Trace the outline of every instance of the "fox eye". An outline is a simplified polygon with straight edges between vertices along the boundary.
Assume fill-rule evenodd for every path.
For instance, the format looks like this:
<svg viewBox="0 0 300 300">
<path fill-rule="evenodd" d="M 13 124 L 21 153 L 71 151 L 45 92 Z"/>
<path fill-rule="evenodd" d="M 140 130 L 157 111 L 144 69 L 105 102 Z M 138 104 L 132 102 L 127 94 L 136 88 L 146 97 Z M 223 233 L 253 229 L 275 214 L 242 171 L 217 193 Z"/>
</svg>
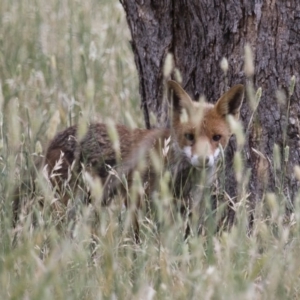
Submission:
<svg viewBox="0 0 300 300">
<path fill-rule="evenodd" d="M 194 134 L 190 133 L 187 133 L 184 135 L 186 139 L 192 142 L 193 140 L 194 142 Z"/>
<path fill-rule="evenodd" d="M 214 139 L 212 140 L 216 142 L 219 141 L 221 139 L 221 135 L 213 135 L 212 139 Z"/>
</svg>

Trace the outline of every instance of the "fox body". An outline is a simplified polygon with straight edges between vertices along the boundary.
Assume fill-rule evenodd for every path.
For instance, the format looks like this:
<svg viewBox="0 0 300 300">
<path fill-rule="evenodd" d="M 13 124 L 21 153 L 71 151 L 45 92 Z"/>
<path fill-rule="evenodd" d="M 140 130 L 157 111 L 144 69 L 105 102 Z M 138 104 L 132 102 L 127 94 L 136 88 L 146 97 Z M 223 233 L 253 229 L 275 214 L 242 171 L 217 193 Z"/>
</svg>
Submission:
<svg viewBox="0 0 300 300">
<path fill-rule="evenodd" d="M 131 129 L 122 125 L 115 125 L 119 140 L 119 150 L 115 148 L 111 140 L 107 125 L 99 123 L 90 125 L 85 135 L 81 140 L 77 141 L 77 126 L 72 126 L 57 134 L 50 144 L 45 157 L 45 162 L 48 166 L 48 175 L 57 172 L 60 176 L 50 176 L 53 184 L 61 195 L 61 200 L 65 205 L 70 197 L 63 193 L 63 184 L 70 174 L 70 167 L 74 164 L 74 171 L 76 175 L 84 168 L 91 176 L 100 178 L 104 186 L 102 202 L 106 203 L 120 187 L 116 182 L 115 177 L 110 175 L 110 167 L 115 169 L 118 174 L 122 173 L 126 177 L 129 188 L 132 183 L 134 171 L 138 168 L 141 158 L 145 162 L 143 168 L 139 168 L 141 178 L 145 188 L 145 195 L 150 199 L 152 193 L 157 187 L 158 175 L 151 158 L 153 152 L 160 159 L 163 170 L 171 172 L 171 189 L 175 197 L 184 200 L 188 198 L 191 191 L 199 182 L 199 177 L 204 168 L 209 172 L 213 170 L 220 152 L 220 147 L 225 148 L 231 135 L 230 127 L 227 121 L 228 114 L 238 118 L 244 92 L 243 85 L 235 85 L 220 98 L 215 105 L 205 102 L 200 103 L 192 100 L 179 84 L 174 81 L 169 81 L 168 86 L 173 92 L 171 107 L 170 128 L 154 129 Z M 61 158 L 61 166 L 55 172 L 55 166 Z M 78 181 L 72 180 L 72 188 L 76 189 Z M 127 198 L 124 192 L 126 206 Z"/>
</svg>

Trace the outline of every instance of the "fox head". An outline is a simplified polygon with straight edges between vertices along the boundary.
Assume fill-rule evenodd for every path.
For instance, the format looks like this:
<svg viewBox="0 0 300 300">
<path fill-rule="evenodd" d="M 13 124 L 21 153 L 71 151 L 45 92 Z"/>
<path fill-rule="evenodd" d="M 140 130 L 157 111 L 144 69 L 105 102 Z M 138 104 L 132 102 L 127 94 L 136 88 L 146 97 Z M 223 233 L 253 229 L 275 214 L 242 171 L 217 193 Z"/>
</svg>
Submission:
<svg viewBox="0 0 300 300">
<path fill-rule="evenodd" d="M 240 84 L 234 86 L 220 97 L 215 105 L 205 102 L 199 102 L 193 101 L 190 97 L 178 83 L 171 80 L 167 84 L 174 92 L 172 104 L 172 135 L 176 149 L 193 167 L 208 168 L 213 167 L 220 152 L 220 146 L 225 148 L 232 133 L 226 117 L 231 115 L 238 120 L 240 110 L 244 95 L 244 86 Z"/>
</svg>

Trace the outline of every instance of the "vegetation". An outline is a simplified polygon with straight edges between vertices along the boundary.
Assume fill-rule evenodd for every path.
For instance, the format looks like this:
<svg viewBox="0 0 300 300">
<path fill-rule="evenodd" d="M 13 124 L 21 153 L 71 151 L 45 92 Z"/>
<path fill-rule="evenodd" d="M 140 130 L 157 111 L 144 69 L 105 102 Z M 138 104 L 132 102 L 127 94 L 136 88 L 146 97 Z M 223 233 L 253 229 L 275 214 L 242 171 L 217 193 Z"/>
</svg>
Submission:
<svg viewBox="0 0 300 300">
<path fill-rule="evenodd" d="M 280 162 L 278 149 L 274 147 L 274 160 L 276 165 L 279 194 L 266 194 L 255 209 L 253 224 L 249 233 L 247 197 L 246 188 L 250 171 L 244 167 L 242 157 L 242 147 L 245 137 L 238 124 L 236 131 L 240 151 L 236 153 L 234 166 L 239 186 L 238 200 L 232 199 L 236 213 L 236 222 L 229 232 L 222 229 L 221 215 L 224 209 L 224 203 L 214 211 L 207 196 L 201 209 L 204 227 L 200 235 L 195 234 L 198 221 L 196 214 L 193 221 L 193 231 L 187 242 L 183 241 L 185 221 L 170 202 L 170 194 L 165 185 L 167 174 L 162 174 L 161 194 L 157 196 L 155 218 L 147 218 L 141 214 L 141 245 L 133 244 L 130 226 L 130 216 L 117 201 L 107 210 L 95 202 L 94 206 L 82 207 L 75 222 L 64 222 L 49 207 L 58 200 L 35 164 L 50 140 L 58 130 L 75 123 L 96 121 L 106 122 L 110 119 L 125 124 L 143 126 L 143 116 L 140 110 L 137 76 L 129 42 L 130 38 L 122 6 L 115 0 L 60 1 L 56 0 L 25 1 L 0 0 L 0 117 L 0 229 L 0 299 L 281 299 L 300 298 L 299 283 L 300 261 L 298 257 L 300 242 L 300 194 L 295 200 L 295 204 L 287 203 L 280 185 L 285 167 Z M 24 211 L 16 228 L 12 227 L 12 207 L 14 188 L 20 184 L 28 185 L 29 193 Z M 255 93 L 250 85 L 247 90 L 252 100 L 253 114 L 251 120 L 255 123 L 255 110 L 261 91 Z M 100 222 L 95 226 L 93 218 L 95 209 L 100 216 Z M 293 213 L 287 219 L 285 212 L 287 205 Z M 300 179 L 300 171 L 296 166 L 295 175 Z M 222 193 L 221 183 L 215 192 Z M 31 189 L 34 179 L 37 189 Z M 44 203 L 43 207 L 38 203 L 42 198 Z M 250 78 L 252 70 L 246 69 Z M 222 168 L 219 181 L 222 182 Z"/>
</svg>

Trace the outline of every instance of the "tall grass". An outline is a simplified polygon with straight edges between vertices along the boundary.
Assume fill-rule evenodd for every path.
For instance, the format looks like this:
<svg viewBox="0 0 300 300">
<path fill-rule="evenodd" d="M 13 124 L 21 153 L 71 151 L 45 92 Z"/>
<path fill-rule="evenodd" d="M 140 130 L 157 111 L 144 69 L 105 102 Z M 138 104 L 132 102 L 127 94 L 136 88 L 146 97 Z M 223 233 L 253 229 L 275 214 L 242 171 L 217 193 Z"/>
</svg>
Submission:
<svg viewBox="0 0 300 300">
<path fill-rule="evenodd" d="M 161 193 L 156 199 L 156 218 L 148 218 L 140 214 L 142 244 L 136 246 L 131 239 L 130 214 L 122 210 L 122 204 L 118 202 L 107 210 L 97 206 L 82 207 L 76 223 L 61 223 L 59 217 L 48 208 L 55 200 L 55 194 L 50 190 L 41 173 L 35 174 L 37 191 L 27 195 L 28 211 L 23 213 L 16 229 L 12 229 L 12 194 L 16 183 L 33 185 L 30 173 L 35 173 L 34 162 L 44 151 L 48 141 L 59 129 L 78 122 L 106 121 L 108 117 L 122 124 L 132 120 L 142 127 L 143 121 L 139 105 L 138 80 L 129 43 L 130 37 L 122 8 L 116 0 L 48 0 L 30 1 L 0 0 L 0 110 L 0 287 L 0 299 L 293 299 L 300 299 L 299 284 L 299 241 L 300 195 L 296 199 L 294 213 L 288 221 L 284 216 L 285 202 L 274 194 L 267 194 L 256 208 L 252 234 L 248 236 L 247 194 L 244 189 L 247 178 L 240 152 L 236 153 L 235 168 L 239 185 L 239 198 L 235 205 L 236 222 L 230 231 L 216 233 L 216 219 L 221 212 L 213 213 L 208 196 L 201 209 L 206 229 L 200 237 L 195 233 L 198 220 L 193 220 L 193 233 L 187 242 L 183 242 L 185 220 L 171 204 L 170 193 L 165 185 L 167 174 L 162 174 Z M 100 216 L 92 238 L 90 229 L 95 208 Z M 237 129 L 241 145 L 244 135 Z M 42 197 L 45 203 L 42 209 L 38 203 Z"/>
</svg>

